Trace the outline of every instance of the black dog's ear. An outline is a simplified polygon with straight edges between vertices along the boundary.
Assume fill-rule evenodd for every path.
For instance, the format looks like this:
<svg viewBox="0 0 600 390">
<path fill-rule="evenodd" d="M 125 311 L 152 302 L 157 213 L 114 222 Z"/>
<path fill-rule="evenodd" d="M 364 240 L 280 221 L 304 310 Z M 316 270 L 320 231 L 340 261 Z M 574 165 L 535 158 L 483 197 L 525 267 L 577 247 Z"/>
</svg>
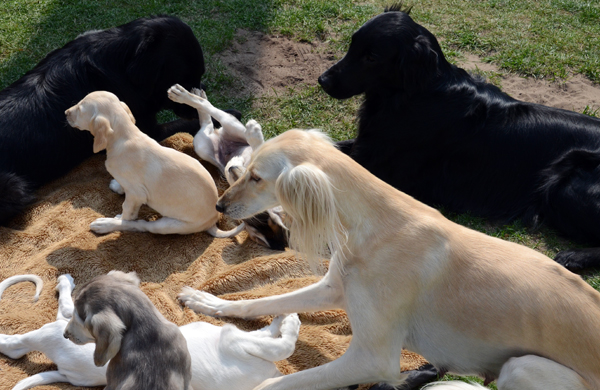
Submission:
<svg viewBox="0 0 600 390">
<path fill-rule="evenodd" d="M 406 93 L 411 95 L 425 88 L 438 73 L 439 60 L 439 56 L 432 46 L 430 38 L 422 34 L 415 38 L 413 44 L 404 51 L 404 55 L 400 59 L 398 74 L 400 78 L 399 83 Z"/>
</svg>

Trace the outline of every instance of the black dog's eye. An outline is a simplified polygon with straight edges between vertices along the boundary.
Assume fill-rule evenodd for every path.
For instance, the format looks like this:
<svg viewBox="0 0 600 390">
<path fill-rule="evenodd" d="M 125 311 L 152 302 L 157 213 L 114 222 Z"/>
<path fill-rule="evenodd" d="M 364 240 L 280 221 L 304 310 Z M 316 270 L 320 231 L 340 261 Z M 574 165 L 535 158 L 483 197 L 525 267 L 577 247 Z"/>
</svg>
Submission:
<svg viewBox="0 0 600 390">
<path fill-rule="evenodd" d="M 368 53 L 366 57 L 365 58 L 366 61 L 371 63 L 376 61 L 377 59 L 376 55 L 375 55 L 372 53 Z"/>
</svg>

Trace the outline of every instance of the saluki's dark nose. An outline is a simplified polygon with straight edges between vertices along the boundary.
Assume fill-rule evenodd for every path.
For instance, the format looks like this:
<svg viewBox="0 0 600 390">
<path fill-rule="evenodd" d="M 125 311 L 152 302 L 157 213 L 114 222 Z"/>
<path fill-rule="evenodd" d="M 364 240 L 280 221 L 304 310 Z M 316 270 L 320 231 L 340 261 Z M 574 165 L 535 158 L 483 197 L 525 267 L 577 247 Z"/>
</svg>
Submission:
<svg viewBox="0 0 600 390">
<path fill-rule="evenodd" d="M 64 332 L 63 335 L 64 338 L 69 339 L 68 334 L 67 332 Z"/>
<path fill-rule="evenodd" d="M 216 210 L 221 213 L 224 213 L 225 209 L 224 207 L 217 203 L 216 206 Z"/>
</svg>

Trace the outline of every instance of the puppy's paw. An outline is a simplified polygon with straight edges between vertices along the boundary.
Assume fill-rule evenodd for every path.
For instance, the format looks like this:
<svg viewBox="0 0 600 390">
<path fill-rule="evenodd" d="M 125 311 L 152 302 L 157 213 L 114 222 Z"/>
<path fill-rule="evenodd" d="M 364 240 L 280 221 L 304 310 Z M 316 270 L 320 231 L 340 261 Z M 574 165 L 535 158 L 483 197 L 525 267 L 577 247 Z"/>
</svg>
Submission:
<svg viewBox="0 0 600 390">
<path fill-rule="evenodd" d="M 226 316 L 224 310 L 230 303 L 211 294 L 190 288 L 192 287 L 182 287 L 182 291 L 178 295 L 178 299 L 186 306 L 196 312 L 213 316 Z"/>
<path fill-rule="evenodd" d="M 90 229 L 94 232 L 98 234 L 106 234 L 114 231 L 118 229 L 121 224 L 121 220 L 116 218 L 99 218 L 94 221 L 90 224 Z"/>
<path fill-rule="evenodd" d="M 179 84 L 176 84 L 169 88 L 167 92 L 169 99 L 170 99 L 175 102 L 180 103 L 186 103 L 189 99 L 189 92 Z"/>
<path fill-rule="evenodd" d="M 245 134 L 246 140 L 253 150 L 256 150 L 263 142 L 264 144 L 264 139 L 261 126 L 256 120 L 250 119 L 246 124 L 246 129 Z"/>
<path fill-rule="evenodd" d="M 191 91 L 191 93 L 203 99 L 207 99 L 207 97 L 206 92 L 202 89 L 197 88 L 193 88 Z"/>
<path fill-rule="evenodd" d="M 112 179 L 109 185 L 109 189 L 118 194 L 123 195 L 125 192 L 122 186 L 114 179 Z"/>
<path fill-rule="evenodd" d="M 75 285 L 73 277 L 69 274 L 62 274 L 64 275 L 60 275 L 57 279 L 57 283 L 56 290 L 58 291 L 60 287 L 60 286 L 64 285 L 69 286 L 69 284 L 72 291 L 75 287 Z"/>
<path fill-rule="evenodd" d="M 282 334 L 298 334 L 301 322 L 296 312 L 291 314 L 289 314 L 283 318 L 280 329 Z"/>
</svg>

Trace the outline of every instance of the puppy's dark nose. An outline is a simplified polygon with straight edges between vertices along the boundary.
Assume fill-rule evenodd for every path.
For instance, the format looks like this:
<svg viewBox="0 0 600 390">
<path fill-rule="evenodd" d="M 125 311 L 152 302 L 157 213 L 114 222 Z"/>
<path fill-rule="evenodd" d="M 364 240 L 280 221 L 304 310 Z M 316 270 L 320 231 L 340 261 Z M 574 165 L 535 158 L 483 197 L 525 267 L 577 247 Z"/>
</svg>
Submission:
<svg viewBox="0 0 600 390">
<path fill-rule="evenodd" d="M 68 334 L 67 332 L 64 332 L 63 335 L 64 338 L 69 339 Z"/>
<path fill-rule="evenodd" d="M 225 207 L 224 207 L 217 203 L 216 206 L 216 210 L 221 213 L 224 213 L 225 211 Z"/>
</svg>

